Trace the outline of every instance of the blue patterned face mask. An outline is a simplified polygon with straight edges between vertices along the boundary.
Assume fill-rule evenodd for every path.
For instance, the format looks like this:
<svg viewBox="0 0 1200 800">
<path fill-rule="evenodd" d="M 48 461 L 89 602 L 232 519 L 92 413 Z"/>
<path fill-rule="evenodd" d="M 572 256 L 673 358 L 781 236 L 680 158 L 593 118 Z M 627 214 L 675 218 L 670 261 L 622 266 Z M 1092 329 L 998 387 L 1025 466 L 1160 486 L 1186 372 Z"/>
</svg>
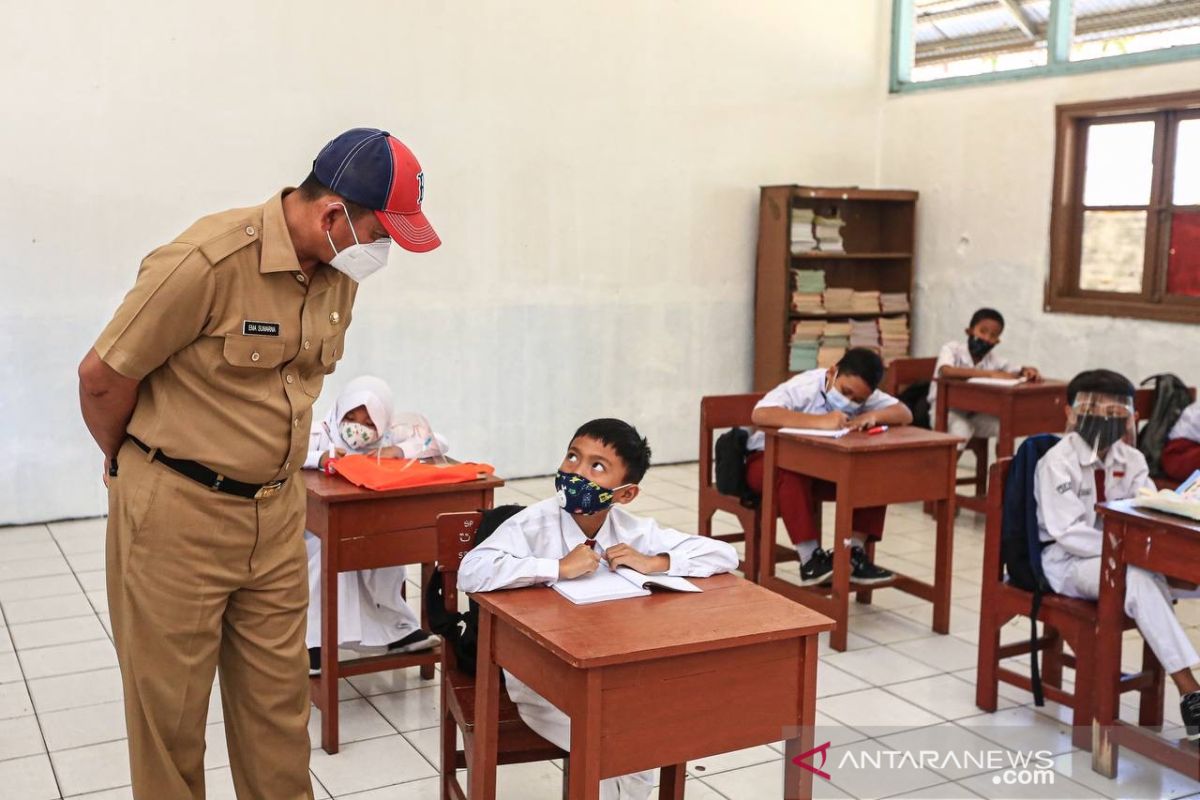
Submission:
<svg viewBox="0 0 1200 800">
<path fill-rule="evenodd" d="M 606 510 L 611 506 L 616 492 L 629 484 L 610 489 L 603 488 L 594 482 L 579 475 L 559 470 L 554 481 L 560 506 L 570 514 L 583 515 L 590 515 Z"/>
</svg>

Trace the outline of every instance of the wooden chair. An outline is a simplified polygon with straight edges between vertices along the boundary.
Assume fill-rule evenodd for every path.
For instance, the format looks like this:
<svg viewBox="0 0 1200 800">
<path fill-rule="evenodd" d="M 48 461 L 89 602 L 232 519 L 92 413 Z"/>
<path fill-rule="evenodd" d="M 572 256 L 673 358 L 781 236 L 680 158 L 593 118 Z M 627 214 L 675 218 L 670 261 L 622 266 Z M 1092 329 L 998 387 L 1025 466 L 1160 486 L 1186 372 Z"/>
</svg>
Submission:
<svg viewBox="0 0 1200 800">
<path fill-rule="evenodd" d="M 992 466 L 988 490 L 982 581 L 976 703 L 981 710 L 996 711 L 999 681 L 1032 691 L 1031 675 L 1000 666 L 1001 659 L 1032 653 L 1029 639 L 1001 646 L 999 629 L 1013 618 L 1029 616 L 1033 594 L 1006 583 L 1001 548 L 1001 528 L 1004 489 L 1012 459 L 1005 457 Z M 1043 595 L 1038 616 L 1044 628 L 1035 645 L 1043 655 L 1041 675 L 1045 697 L 1073 708 L 1073 742 L 1077 746 L 1091 751 L 1093 710 L 1097 691 L 1091 666 L 1095 657 L 1095 632 L 1099 623 L 1096 603 L 1049 593 Z M 1122 677 L 1119 691 L 1139 691 L 1139 725 L 1150 727 L 1162 725 L 1165 673 L 1148 645 L 1143 645 L 1142 671 Z M 1075 669 L 1074 692 L 1062 688 L 1062 667 Z M 1136 626 L 1131 618 L 1123 618 L 1123 631 Z M 1070 646 L 1072 653 L 1064 653 L 1064 643 Z"/>
<path fill-rule="evenodd" d="M 738 567 L 748 580 L 757 581 L 758 570 L 757 535 L 760 528 L 760 509 L 743 506 L 738 498 L 720 493 L 714 482 L 714 444 L 716 432 L 723 429 L 752 426 L 751 417 L 755 404 L 763 397 L 761 393 L 702 397 L 700 412 L 699 468 L 699 535 L 712 537 L 725 542 L 744 542 L 745 554 Z M 743 528 L 740 532 L 713 535 L 712 519 L 716 511 L 724 511 L 736 517 Z M 776 545 L 776 563 L 799 560 L 794 548 Z"/>
<path fill-rule="evenodd" d="M 1140 388 L 1135 391 L 1134 408 L 1138 423 L 1139 431 L 1142 424 L 1149 419 L 1154 407 L 1155 393 L 1152 388 Z M 1180 482 L 1168 477 L 1153 478 L 1158 489 L 1176 489 Z M 1191 398 L 1194 402 L 1196 398 L 1196 387 L 1189 387 Z"/>
<path fill-rule="evenodd" d="M 468 754 L 473 751 L 475 714 L 475 676 L 459 669 L 453 649 L 448 642 L 442 645 L 441 720 L 441 800 L 467 800 L 467 793 L 458 782 L 456 770 L 468 767 Z M 498 736 L 498 765 L 560 759 L 564 761 L 563 796 L 567 797 L 569 754 L 537 734 L 525 724 L 502 684 L 500 698 Z M 437 561 L 434 569 L 441 575 L 446 610 L 452 612 L 458 611 L 457 573 L 463 557 L 473 547 L 483 514 L 479 512 L 442 513 L 437 519 Z M 464 751 L 457 748 L 457 733 L 463 735 Z"/>
<path fill-rule="evenodd" d="M 879 389 L 893 396 L 897 396 L 910 386 L 916 383 L 933 380 L 937 358 L 898 358 L 889 363 Z M 989 447 L 987 438 L 972 437 L 965 447 L 975 456 L 975 472 L 973 476 L 965 476 L 957 478 L 956 485 L 974 485 L 976 497 L 982 497 L 986 494 L 989 453 Z M 932 513 L 932 504 L 925 504 L 925 513 Z M 930 414 L 934 414 L 934 409 L 930 408 Z"/>
</svg>

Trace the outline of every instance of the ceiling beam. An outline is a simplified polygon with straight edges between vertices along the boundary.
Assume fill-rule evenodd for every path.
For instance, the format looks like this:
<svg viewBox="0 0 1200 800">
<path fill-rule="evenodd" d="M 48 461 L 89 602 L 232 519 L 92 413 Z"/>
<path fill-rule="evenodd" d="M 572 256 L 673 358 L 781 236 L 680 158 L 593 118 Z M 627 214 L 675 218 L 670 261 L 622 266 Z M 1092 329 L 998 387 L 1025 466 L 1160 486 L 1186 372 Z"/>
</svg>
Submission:
<svg viewBox="0 0 1200 800">
<path fill-rule="evenodd" d="M 1038 38 L 1033 21 L 1028 18 L 1023 8 L 1018 0 L 999 0 L 999 4 L 1008 12 L 1016 26 L 1020 29 L 1027 39 L 1032 40 Z"/>
</svg>

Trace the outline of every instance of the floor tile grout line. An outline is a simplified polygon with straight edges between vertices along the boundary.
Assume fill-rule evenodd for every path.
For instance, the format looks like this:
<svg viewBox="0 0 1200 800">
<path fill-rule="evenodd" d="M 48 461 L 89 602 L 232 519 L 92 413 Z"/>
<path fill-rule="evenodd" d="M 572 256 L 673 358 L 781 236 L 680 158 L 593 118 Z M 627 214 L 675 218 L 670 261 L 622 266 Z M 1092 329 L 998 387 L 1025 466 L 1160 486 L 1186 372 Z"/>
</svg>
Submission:
<svg viewBox="0 0 1200 800">
<path fill-rule="evenodd" d="M 49 747 L 42 724 L 42 720 L 25 675 L 24 667 L 19 652 L 14 645 L 14 655 L 27 693 L 30 699 L 30 704 L 33 710 L 33 715 L 44 750 L 44 754 L 51 771 L 59 797 L 63 797 L 63 791 L 54 760 L 51 756 Z M 0 620 L 7 628 L 7 621 L 2 603 L 0 606 Z"/>
</svg>

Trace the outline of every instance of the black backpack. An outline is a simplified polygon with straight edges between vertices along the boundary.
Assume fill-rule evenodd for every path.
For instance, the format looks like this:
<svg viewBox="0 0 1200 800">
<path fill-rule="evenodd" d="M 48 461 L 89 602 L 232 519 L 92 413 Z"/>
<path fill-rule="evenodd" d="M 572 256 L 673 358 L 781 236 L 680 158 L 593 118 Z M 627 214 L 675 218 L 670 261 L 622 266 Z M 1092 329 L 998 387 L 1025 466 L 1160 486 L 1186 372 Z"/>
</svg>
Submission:
<svg viewBox="0 0 1200 800">
<path fill-rule="evenodd" d="M 1162 477 L 1161 456 L 1171 429 L 1176 423 L 1185 408 L 1193 402 L 1187 385 L 1177 376 L 1169 372 L 1151 376 L 1140 383 L 1144 386 L 1154 381 L 1154 404 L 1149 418 L 1138 435 L 1137 446 L 1146 458 L 1151 476 Z"/>
<path fill-rule="evenodd" d="M 446 611 L 443 587 L 443 574 L 435 571 L 425 591 L 424 600 L 431 631 L 442 637 L 445 646 L 453 649 L 459 669 L 473 675 L 475 670 L 478 634 L 478 604 L 470 599 L 467 613 Z M 475 547 L 487 538 L 503 523 L 522 510 L 524 506 L 512 504 L 482 511 L 482 518 L 475 542 Z"/>
<path fill-rule="evenodd" d="M 897 399 L 908 407 L 913 417 L 912 426 L 928 429 L 932 428 L 930 413 L 931 409 L 928 399 L 928 395 L 931 385 L 931 381 L 921 381 L 908 386 L 898 395 Z"/>
<path fill-rule="evenodd" d="M 756 508 L 761 498 L 748 487 L 745 478 L 745 469 L 749 432 L 743 428 L 735 427 L 722 434 L 714 443 L 715 475 L 716 485 L 718 492 L 739 498 L 741 505 L 748 508 Z"/>
</svg>

